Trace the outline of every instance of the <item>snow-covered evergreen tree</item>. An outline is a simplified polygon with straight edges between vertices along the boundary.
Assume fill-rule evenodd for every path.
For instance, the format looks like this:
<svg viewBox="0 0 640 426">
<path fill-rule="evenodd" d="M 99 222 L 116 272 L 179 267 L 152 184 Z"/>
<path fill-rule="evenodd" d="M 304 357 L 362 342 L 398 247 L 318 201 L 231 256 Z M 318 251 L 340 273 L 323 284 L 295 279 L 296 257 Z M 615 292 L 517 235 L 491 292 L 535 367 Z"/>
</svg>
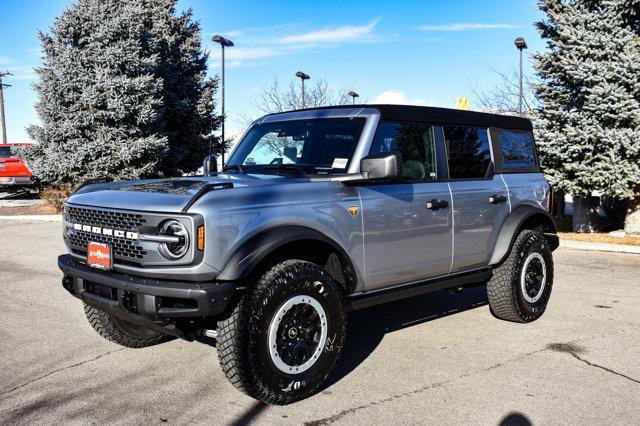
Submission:
<svg viewBox="0 0 640 426">
<path fill-rule="evenodd" d="M 215 114 L 213 97 L 218 81 L 206 77 L 207 55 L 202 51 L 199 24 L 192 20 L 191 10 L 177 16 L 175 8 L 176 0 L 76 0 L 55 21 L 48 34 L 42 32 L 43 65 L 37 69 L 39 80 L 35 86 L 39 98 L 36 107 L 42 124 L 28 127 L 29 134 L 39 143 L 34 148 L 23 153 L 38 176 L 48 181 L 62 183 L 73 183 L 100 176 L 108 176 L 119 179 L 177 175 L 196 170 L 212 144 L 218 149 L 218 140 L 212 135 L 220 121 Z"/>
<path fill-rule="evenodd" d="M 638 19 L 640 0 L 543 0 L 538 4 L 547 18 L 537 24 L 542 37 L 547 40 L 548 50 L 534 56 L 536 69 L 543 82 L 534 88 L 541 105 L 536 122 L 538 143 L 544 168 L 551 183 L 555 188 L 582 198 L 581 203 L 589 207 L 585 202 L 594 191 L 618 198 L 637 198 L 640 194 L 640 42 Z"/>
</svg>

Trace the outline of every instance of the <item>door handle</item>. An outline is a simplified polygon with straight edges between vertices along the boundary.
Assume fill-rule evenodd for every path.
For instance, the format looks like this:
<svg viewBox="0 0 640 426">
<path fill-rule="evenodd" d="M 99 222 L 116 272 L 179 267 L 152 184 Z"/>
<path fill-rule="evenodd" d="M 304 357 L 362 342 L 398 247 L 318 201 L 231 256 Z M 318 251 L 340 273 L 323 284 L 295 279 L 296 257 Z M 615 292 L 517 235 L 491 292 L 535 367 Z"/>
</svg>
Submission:
<svg viewBox="0 0 640 426">
<path fill-rule="evenodd" d="M 427 209 L 436 210 L 448 207 L 449 204 L 447 200 L 433 199 L 429 200 L 426 204 Z"/>
<path fill-rule="evenodd" d="M 507 201 L 507 197 L 503 195 L 494 194 L 489 197 L 489 202 L 493 204 L 498 204 L 503 203 Z"/>
</svg>

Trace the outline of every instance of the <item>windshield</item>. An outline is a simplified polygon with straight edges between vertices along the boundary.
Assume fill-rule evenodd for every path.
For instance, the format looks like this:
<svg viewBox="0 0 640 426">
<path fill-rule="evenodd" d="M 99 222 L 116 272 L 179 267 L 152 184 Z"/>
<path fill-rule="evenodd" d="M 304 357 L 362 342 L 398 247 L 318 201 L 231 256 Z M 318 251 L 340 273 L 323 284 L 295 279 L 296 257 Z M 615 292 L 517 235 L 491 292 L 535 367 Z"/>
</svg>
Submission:
<svg viewBox="0 0 640 426">
<path fill-rule="evenodd" d="M 10 157 L 12 156 L 10 147 L 0 147 L 0 158 L 5 158 Z"/>
<path fill-rule="evenodd" d="M 243 138 L 227 163 L 225 169 L 232 169 L 249 173 L 278 173 L 287 172 L 316 174 L 345 173 L 355 149 L 366 120 L 365 118 L 325 118 L 323 119 L 295 120 L 254 125 Z"/>
</svg>

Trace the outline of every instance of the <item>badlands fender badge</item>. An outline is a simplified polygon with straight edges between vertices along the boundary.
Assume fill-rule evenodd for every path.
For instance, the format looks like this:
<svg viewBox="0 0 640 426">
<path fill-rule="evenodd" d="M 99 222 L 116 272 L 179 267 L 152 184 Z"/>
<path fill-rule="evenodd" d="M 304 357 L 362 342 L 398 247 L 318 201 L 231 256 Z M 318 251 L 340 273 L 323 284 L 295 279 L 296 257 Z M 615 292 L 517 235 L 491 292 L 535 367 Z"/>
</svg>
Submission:
<svg viewBox="0 0 640 426">
<path fill-rule="evenodd" d="M 112 253 L 111 246 L 107 244 L 93 242 L 89 242 L 88 249 L 87 264 L 91 267 L 104 270 L 112 270 Z"/>
<path fill-rule="evenodd" d="M 358 215 L 359 209 L 359 207 L 355 206 L 351 206 L 347 208 L 352 217 L 354 218 Z"/>
</svg>

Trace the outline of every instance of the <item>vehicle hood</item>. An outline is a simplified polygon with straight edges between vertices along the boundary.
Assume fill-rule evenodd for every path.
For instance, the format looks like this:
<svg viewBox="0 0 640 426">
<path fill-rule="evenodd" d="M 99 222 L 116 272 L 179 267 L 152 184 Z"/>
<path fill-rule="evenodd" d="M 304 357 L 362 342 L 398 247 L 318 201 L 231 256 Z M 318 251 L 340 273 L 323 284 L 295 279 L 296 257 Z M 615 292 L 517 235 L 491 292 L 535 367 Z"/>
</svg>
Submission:
<svg viewBox="0 0 640 426">
<path fill-rule="evenodd" d="M 303 182 L 309 181 L 305 178 L 267 175 L 221 174 L 214 177 L 198 177 L 146 180 L 97 183 L 84 186 L 73 194 L 68 200 L 69 204 L 118 209 L 157 212 L 178 213 L 185 209 L 204 187 L 213 184 L 219 184 L 210 188 L 214 190 L 236 190 L 248 186 L 273 185 L 298 181 Z"/>
</svg>

